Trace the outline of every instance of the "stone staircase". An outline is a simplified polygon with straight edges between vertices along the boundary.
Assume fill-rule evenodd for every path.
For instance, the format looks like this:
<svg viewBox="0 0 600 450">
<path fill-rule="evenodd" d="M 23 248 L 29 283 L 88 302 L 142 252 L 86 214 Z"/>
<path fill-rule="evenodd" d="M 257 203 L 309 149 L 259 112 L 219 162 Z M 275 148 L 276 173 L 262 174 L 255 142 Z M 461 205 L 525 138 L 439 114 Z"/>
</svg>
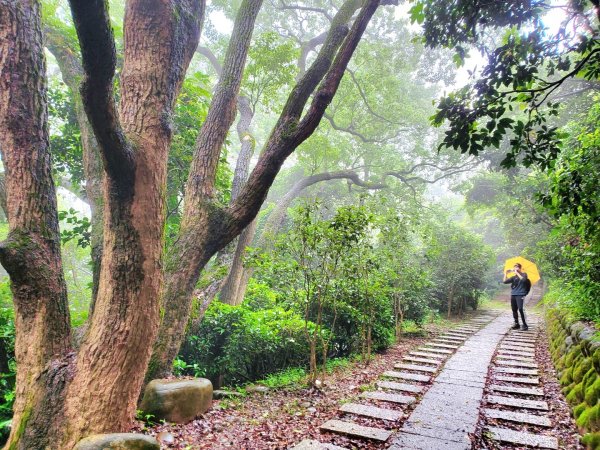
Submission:
<svg viewBox="0 0 600 450">
<path fill-rule="evenodd" d="M 390 370 L 383 372 L 375 385 L 377 390 L 364 391 L 356 402 L 344 403 L 339 410 L 339 418 L 334 418 L 320 425 L 323 440 L 333 440 L 336 434 L 383 444 L 387 442 L 432 384 L 446 362 L 466 340 L 497 316 L 496 312 L 480 315 L 467 323 L 447 332 L 409 353 Z M 313 440 L 305 440 L 289 448 L 294 450 L 317 449 L 335 450 L 344 448 L 330 443 Z"/>
<path fill-rule="evenodd" d="M 544 399 L 544 390 L 540 383 L 538 365 L 535 359 L 535 351 L 539 334 L 536 326 L 531 326 L 530 331 L 511 330 L 499 345 L 494 359 L 482 407 L 484 426 L 484 436 L 492 441 L 519 446 L 529 446 L 537 448 L 559 449 L 558 439 L 551 434 L 552 420 L 549 414 L 549 405 Z"/>
</svg>

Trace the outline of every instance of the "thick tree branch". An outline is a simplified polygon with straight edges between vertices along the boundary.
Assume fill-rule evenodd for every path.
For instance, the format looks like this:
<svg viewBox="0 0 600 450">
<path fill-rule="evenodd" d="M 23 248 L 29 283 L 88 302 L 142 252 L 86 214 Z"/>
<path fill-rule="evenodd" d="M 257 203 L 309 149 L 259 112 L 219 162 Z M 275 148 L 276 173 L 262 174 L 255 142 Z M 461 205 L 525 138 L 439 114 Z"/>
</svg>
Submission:
<svg viewBox="0 0 600 450">
<path fill-rule="evenodd" d="M 196 51 L 200 54 L 204 56 L 208 59 L 217 75 L 221 76 L 223 68 L 221 64 L 217 58 L 211 50 L 207 47 L 199 46 Z"/>
<path fill-rule="evenodd" d="M 236 113 L 236 104 L 255 21 L 262 4 L 262 0 L 245 0 L 240 7 L 226 54 L 220 78 L 218 83 L 205 121 L 197 138 L 196 149 L 192 163 L 186 189 L 186 203 L 196 205 L 203 199 L 211 200 L 213 196 L 215 176 L 220 153 L 228 131 L 234 121 Z"/>
<path fill-rule="evenodd" d="M 113 33 L 110 22 L 110 18 L 107 7 L 108 3 L 103 0 L 70 0 L 71 9 L 81 49 L 85 77 L 81 87 L 81 94 L 89 120 L 99 143 L 104 162 L 105 169 L 117 187 L 131 190 L 134 167 L 134 156 L 120 123 L 114 97 L 113 84 L 117 59 Z"/>
<path fill-rule="evenodd" d="M 233 220 L 232 225 L 241 230 L 254 218 L 283 162 L 315 129 L 337 89 L 346 67 L 368 23 L 378 6 L 378 0 L 370 0 L 362 9 L 355 21 L 351 31 L 347 34 L 345 23 L 348 17 L 351 17 L 356 8 L 356 1 L 346 1 L 334 19 L 329 36 L 311 67 L 295 87 L 290 95 L 278 122 L 270 137 L 262 154 L 239 197 L 227 210 Z M 305 117 L 298 123 L 299 118 L 310 95 L 324 76 L 324 78 Z"/>
</svg>

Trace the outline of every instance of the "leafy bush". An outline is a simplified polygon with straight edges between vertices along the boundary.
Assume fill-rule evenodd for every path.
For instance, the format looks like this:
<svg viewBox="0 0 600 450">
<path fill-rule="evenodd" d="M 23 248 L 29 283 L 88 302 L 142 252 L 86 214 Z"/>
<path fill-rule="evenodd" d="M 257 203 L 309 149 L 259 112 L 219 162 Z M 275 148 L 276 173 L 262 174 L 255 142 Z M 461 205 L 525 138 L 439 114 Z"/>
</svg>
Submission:
<svg viewBox="0 0 600 450">
<path fill-rule="evenodd" d="M 268 374 L 291 367 L 307 366 L 309 351 L 303 318 L 293 312 L 276 307 L 267 310 L 255 311 L 246 305 L 234 306 L 214 302 L 207 310 L 204 318 L 197 328 L 190 333 L 182 349 L 180 356 L 190 366 L 205 371 L 206 376 L 216 385 L 233 384 L 260 379 Z"/>
<path fill-rule="evenodd" d="M 14 357 L 14 344 L 15 338 L 14 315 L 12 305 L 10 302 L 11 297 L 8 280 L 5 282 L 0 282 L 0 322 L 0 442 L 5 441 L 10 431 L 9 425 L 12 414 L 12 407 L 14 399 L 15 387 L 16 364 Z"/>
</svg>

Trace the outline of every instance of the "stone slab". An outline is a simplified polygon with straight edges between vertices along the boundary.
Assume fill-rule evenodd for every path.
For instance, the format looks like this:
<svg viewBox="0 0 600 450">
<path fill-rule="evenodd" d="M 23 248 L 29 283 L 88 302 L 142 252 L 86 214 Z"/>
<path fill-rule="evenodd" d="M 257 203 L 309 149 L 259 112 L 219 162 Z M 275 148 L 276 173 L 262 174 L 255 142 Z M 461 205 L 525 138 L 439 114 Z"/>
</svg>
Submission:
<svg viewBox="0 0 600 450">
<path fill-rule="evenodd" d="M 521 408 L 540 410 L 545 411 L 549 409 L 547 402 L 542 401 L 521 399 L 509 397 L 490 395 L 486 397 L 488 403 L 514 407 Z"/>
<path fill-rule="evenodd" d="M 397 394 L 378 391 L 371 391 L 369 392 L 365 392 L 361 394 L 361 397 L 366 399 L 382 401 L 401 404 L 411 404 L 415 402 L 415 397 Z"/>
<path fill-rule="evenodd" d="M 328 421 L 320 426 L 320 431 L 327 431 L 365 439 L 369 439 L 383 442 L 387 441 L 392 433 L 386 430 L 372 427 L 367 427 L 352 423 L 333 419 Z"/>
<path fill-rule="evenodd" d="M 486 378 L 485 373 L 482 373 L 467 371 L 444 368 L 444 370 L 439 374 L 438 378 L 441 380 L 448 378 L 452 379 L 469 381 L 474 382 L 484 382 Z"/>
<path fill-rule="evenodd" d="M 403 416 L 402 412 L 383 408 L 379 408 L 374 406 L 358 404 L 354 403 L 347 403 L 341 406 L 339 410 L 343 412 L 379 419 L 391 421 L 395 421 L 400 420 Z"/>
<path fill-rule="evenodd" d="M 438 336 L 435 340 L 438 341 L 452 341 L 463 342 L 468 338 L 465 336 L 460 336 L 448 334 Z"/>
<path fill-rule="evenodd" d="M 309 439 L 305 439 L 293 447 L 289 447 L 288 450 L 347 450 L 346 448 L 337 446 L 332 444 L 324 443 L 315 440 Z"/>
<path fill-rule="evenodd" d="M 508 385 L 500 385 L 492 384 L 490 387 L 491 390 L 498 392 L 504 392 L 512 394 L 516 394 L 536 396 L 543 396 L 544 394 L 543 390 L 538 388 L 519 387 Z"/>
<path fill-rule="evenodd" d="M 420 393 L 424 390 L 424 386 L 388 381 L 377 381 L 377 386 L 381 388 L 386 389 L 401 391 L 415 393 Z"/>
<path fill-rule="evenodd" d="M 431 373 L 435 373 L 438 369 L 423 365 L 409 364 L 399 363 L 401 364 L 396 364 L 394 365 L 394 369 L 400 369 L 416 371 L 421 372 Z"/>
<path fill-rule="evenodd" d="M 382 374 L 382 376 L 391 378 L 395 378 L 413 381 L 425 382 L 429 382 L 431 378 L 430 376 L 423 375 L 404 372 L 391 371 L 387 371 Z"/>
<path fill-rule="evenodd" d="M 457 337 L 465 338 L 469 337 L 472 333 L 468 331 L 448 330 L 450 331 L 445 332 L 444 335 L 456 336 Z"/>
<path fill-rule="evenodd" d="M 495 372 L 500 373 L 504 373 L 520 375 L 531 375 L 535 376 L 539 374 L 538 370 L 534 369 L 526 369 L 515 367 L 495 367 Z"/>
<path fill-rule="evenodd" d="M 426 346 L 431 347 L 446 349 L 458 349 L 459 347 L 459 345 L 446 344 L 434 342 L 429 343 L 425 344 Z"/>
<path fill-rule="evenodd" d="M 471 450 L 471 445 L 470 441 L 468 445 L 452 441 L 444 440 L 410 433 L 400 432 L 395 438 L 388 450 L 431 450 L 435 449 L 454 450 Z"/>
<path fill-rule="evenodd" d="M 530 359 L 535 357 L 535 353 L 516 350 L 512 350 L 500 349 L 498 351 L 498 355 L 511 356 L 518 356 L 530 358 Z"/>
<path fill-rule="evenodd" d="M 497 381 L 517 383 L 536 385 L 539 385 L 539 378 L 523 377 L 516 377 L 497 375 L 499 376 L 494 376 Z"/>
<path fill-rule="evenodd" d="M 510 350 L 514 351 L 530 353 L 534 354 L 535 353 L 533 349 L 527 348 L 520 346 L 509 345 L 505 344 L 501 344 L 499 348 L 503 350 Z"/>
<path fill-rule="evenodd" d="M 409 355 L 426 357 L 429 358 L 437 358 L 441 360 L 442 360 L 447 357 L 444 354 L 434 353 L 415 351 L 410 351 Z"/>
<path fill-rule="evenodd" d="M 529 357 L 518 356 L 506 354 L 498 354 L 496 359 L 501 359 L 514 361 L 518 361 L 535 363 L 535 361 L 533 358 Z"/>
<path fill-rule="evenodd" d="M 514 341 L 510 340 L 504 340 L 501 345 L 509 345 L 531 350 L 535 350 L 536 346 L 535 344 L 531 344 L 523 342 Z"/>
<path fill-rule="evenodd" d="M 461 443 L 466 445 L 472 443 L 468 436 L 464 431 L 451 429 L 443 427 L 432 426 L 426 423 L 416 422 L 406 422 L 400 432 L 410 433 L 422 436 Z"/>
<path fill-rule="evenodd" d="M 436 353 L 440 354 L 449 355 L 453 353 L 451 350 L 438 348 L 425 347 L 421 347 L 419 350 L 432 353 Z"/>
<path fill-rule="evenodd" d="M 558 440 L 553 437 L 536 434 L 514 431 L 516 430 L 494 427 L 488 427 L 484 430 L 491 434 L 492 438 L 497 441 L 506 442 L 519 445 L 525 445 L 539 448 L 554 449 L 558 449 Z"/>
<path fill-rule="evenodd" d="M 509 411 L 494 409 L 485 409 L 484 412 L 488 418 L 504 420 L 512 422 L 523 423 L 547 427 L 551 427 L 551 422 L 549 417 L 530 414 Z"/>
<path fill-rule="evenodd" d="M 89 436 L 83 439 L 76 444 L 73 450 L 93 450 L 116 449 L 128 449 L 151 450 L 160 450 L 160 444 L 154 437 L 133 433 L 110 433 L 106 434 L 98 434 Z"/>
<path fill-rule="evenodd" d="M 405 356 L 402 361 L 416 362 L 431 365 L 437 366 L 441 364 L 442 361 L 438 360 L 423 358 L 412 356 L 408 355 L 410 356 Z"/>
<path fill-rule="evenodd" d="M 538 364 L 534 362 L 528 362 L 524 361 L 514 360 L 497 359 L 496 364 L 500 366 L 519 367 L 535 369 L 538 368 Z"/>
</svg>

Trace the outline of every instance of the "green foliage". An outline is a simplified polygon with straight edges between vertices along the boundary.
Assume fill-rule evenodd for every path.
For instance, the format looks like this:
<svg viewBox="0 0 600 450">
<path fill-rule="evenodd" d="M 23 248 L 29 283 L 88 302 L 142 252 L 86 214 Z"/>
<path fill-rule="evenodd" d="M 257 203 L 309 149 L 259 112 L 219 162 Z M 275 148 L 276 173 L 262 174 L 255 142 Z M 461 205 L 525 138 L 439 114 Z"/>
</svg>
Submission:
<svg viewBox="0 0 600 450">
<path fill-rule="evenodd" d="M 60 176 L 66 177 L 73 186 L 80 189 L 84 183 L 83 156 L 79 126 L 76 118 L 72 94 L 66 85 L 52 77 L 48 91 L 48 107 L 50 134 L 50 145 L 53 161 L 53 167 Z"/>
<path fill-rule="evenodd" d="M 12 409 L 15 393 L 16 363 L 14 357 L 15 329 L 14 320 L 14 314 L 11 302 L 12 295 L 11 295 L 8 281 L 4 282 L 0 281 L 0 441 L 4 441 L 7 438 L 10 431 L 10 420 L 12 416 Z"/>
<path fill-rule="evenodd" d="M 245 305 L 235 306 L 214 302 L 207 310 L 204 318 L 197 328 L 190 333 L 179 356 L 188 363 L 182 372 L 191 375 L 190 367 L 194 370 L 201 370 L 217 385 L 238 383 L 257 380 L 270 373 L 290 367 L 301 367 L 307 364 L 308 345 L 304 330 L 305 326 L 304 320 L 296 313 L 277 307 L 270 309 L 255 311 Z"/>
<path fill-rule="evenodd" d="M 432 46 L 442 46 L 454 49 L 458 65 L 462 64 L 471 46 L 475 46 L 487 56 L 487 62 L 476 80 L 466 87 L 443 98 L 438 105 L 438 111 L 432 118 L 433 124 L 440 125 L 448 120 L 449 126 L 442 145 L 475 155 L 492 146 L 498 148 L 505 137 L 510 137 L 510 149 L 502 163 L 506 167 L 512 167 L 521 161 L 526 167 L 534 164 L 544 169 L 551 168 L 559 152 L 561 139 L 565 137 L 551 119 L 558 114 L 558 104 L 549 97 L 567 80 L 576 76 L 596 81 L 600 73 L 600 42 L 597 38 L 598 22 L 586 14 L 595 2 L 585 1 L 568 2 L 564 7 L 567 11 L 564 22 L 556 34 L 549 33 L 542 19 L 545 14 L 555 14 L 552 6 L 542 1 L 520 1 L 479 3 L 468 0 L 441 1 L 435 0 L 418 0 L 412 10 L 413 21 L 423 24 L 425 42 Z M 491 43 L 487 33 L 504 29 L 504 35 L 501 44 Z"/>
<path fill-rule="evenodd" d="M 61 228 L 61 242 L 64 244 L 74 239 L 77 239 L 77 245 L 82 248 L 86 248 L 90 245 L 91 235 L 91 224 L 89 219 L 85 216 L 81 216 L 80 213 L 73 208 L 69 208 L 69 210 L 62 210 L 58 212 L 58 219 L 63 222 L 63 226 Z"/>
<path fill-rule="evenodd" d="M 491 249 L 485 246 L 480 237 L 450 222 L 442 221 L 432 224 L 428 234 L 427 259 L 431 262 L 432 270 L 432 280 L 434 284 L 434 295 L 438 300 L 437 309 L 442 310 L 446 309 L 448 316 L 454 311 L 458 313 L 464 312 L 467 306 L 476 309 L 486 273 L 491 266 L 493 253 Z"/>
</svg>

